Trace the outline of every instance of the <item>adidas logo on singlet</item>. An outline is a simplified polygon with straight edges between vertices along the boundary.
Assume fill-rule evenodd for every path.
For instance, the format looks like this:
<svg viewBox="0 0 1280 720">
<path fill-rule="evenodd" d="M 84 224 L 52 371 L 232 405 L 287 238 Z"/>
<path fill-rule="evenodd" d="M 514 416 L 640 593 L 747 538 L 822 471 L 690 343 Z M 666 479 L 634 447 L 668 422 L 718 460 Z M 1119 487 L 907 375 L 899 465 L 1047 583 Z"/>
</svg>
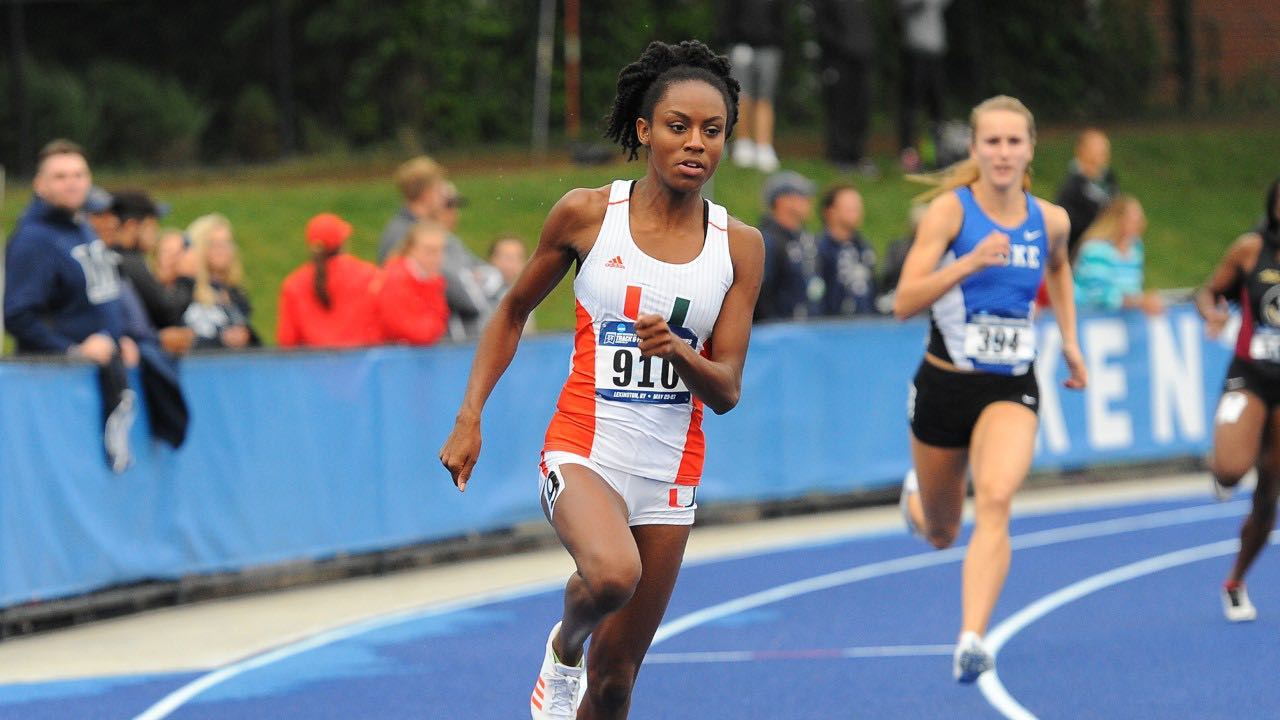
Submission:
<svg viewBox="0 0 1280 720">
<path fill-rule="evenodd" d="M 605 268 L 612 268 L 625 269 L 621 256 L 617 256 L 605 263 Z"/>
</svg>

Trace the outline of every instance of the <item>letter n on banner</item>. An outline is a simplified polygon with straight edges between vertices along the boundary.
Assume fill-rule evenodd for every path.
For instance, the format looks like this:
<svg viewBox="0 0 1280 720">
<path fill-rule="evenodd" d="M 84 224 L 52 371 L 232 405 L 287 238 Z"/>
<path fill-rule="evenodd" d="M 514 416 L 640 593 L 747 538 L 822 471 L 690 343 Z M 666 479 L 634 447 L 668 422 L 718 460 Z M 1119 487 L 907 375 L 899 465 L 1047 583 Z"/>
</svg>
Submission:
<svg viewBox="0 0 1280 720">
<path fill-rule="evenodd" d="M 1156 443 L 1172 443 L 1175 439 L 1174 422 L 1176 418 L 1186 441 L 1201 440 L 1205 435 L 1204 388 L 1201 338 L 1203 334 L 1201 322 L 1197 316 L 1186 313 L 1175 316 L 1167 315 L 1147 319 L 1147 328 L 1151 383 L 1152 436 Z M 1175 341 L 1171 325 L 1175 321 L 1178 327 L 1178 341 Z"/>
</svg>

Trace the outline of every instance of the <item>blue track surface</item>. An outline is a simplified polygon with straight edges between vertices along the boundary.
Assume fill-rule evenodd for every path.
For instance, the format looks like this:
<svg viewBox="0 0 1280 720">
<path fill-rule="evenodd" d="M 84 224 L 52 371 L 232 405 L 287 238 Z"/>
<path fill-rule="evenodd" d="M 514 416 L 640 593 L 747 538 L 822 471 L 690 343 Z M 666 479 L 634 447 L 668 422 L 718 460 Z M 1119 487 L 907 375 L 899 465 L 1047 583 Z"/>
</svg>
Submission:
<svg viewBox="0 0 1280 720">
<path fill-rule="evenodd" d="M 1219 505 L 1185 501 L 1108 507 L 1014 519 L 1014 563 L 988 637 L 1006 636 L 998 655 L 998 676 L 978 686 L 959 686 L 950 679 L 950 647 L 958 627 L 961 548 L 936 553 L 901 533 L 866 536 L 686 565 L 635 692 L 632 718 L 994 718 L 1003 716 L 990 699 L 1007 690 L 1006 712 L 1026 711 L 1043 718 L 1227 718 L 1280 717 L 1280 563 L 1273 548 L 1264 553 L 1249 576 L 1250 593 L 1260 612 L 1257 622 L 1233 625 L 1223 620 L 1216 592 L 1231 559 L 1247 500 Z M 0 718 L 132 718 L 151 708 L 148 718 L 468 718 L 526 718 L 528 697 L 549 627 L 561 609 L 559 587 L 477 604 L 443 608 L 344 629 L 208 675 L 184 674 L 0 686 Z"/>
</svg>

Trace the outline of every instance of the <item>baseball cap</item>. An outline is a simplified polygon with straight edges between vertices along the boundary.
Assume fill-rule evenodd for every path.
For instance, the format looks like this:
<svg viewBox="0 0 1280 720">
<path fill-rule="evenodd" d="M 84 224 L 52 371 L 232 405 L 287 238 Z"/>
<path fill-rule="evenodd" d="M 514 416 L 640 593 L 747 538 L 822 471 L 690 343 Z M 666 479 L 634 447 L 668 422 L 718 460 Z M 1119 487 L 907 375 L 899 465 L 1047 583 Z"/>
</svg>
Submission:
<svg viewBox="0 0 1280 720">
<path fill-rule="evenodd" d="M 93 185 L 90 190 L 83 206 L 83 210 L 89 214 L 98 214 L 106 212 L 112 209 L 114 202 L 114 196 L 103 188 L 99 186 Z"/>
<path fill-rule="evenodd" d="M 776 199 L 784 195 L 792 194 L 812 197 L 816 191 L 814 183 L 798 172 L 787 170 L 774 173 L 767 178 L 762 188 L 762 197 L 765 208 L 771 208 Z"/>
<path fill-rule="evenodd" d="M 326 250 L 337 250 L 352 233 L 352 225 L 334 213 L 321 213 L 311 218 L 307 223 L 305 231 L 306 240 L 310 245 L 322 248 Z"/>
<path fill-rule="evenodd" d="M 168 214 L 170 208 L 168 204 L 155 202 L 146 192 L 139 190 L 122 190 L 115 193 L 111 208 L 112 212 L 122 220 L 151 217 L 161 218 Z"/>
<path fill-rule="evenodd" d="M 443 189 L 443 196 L 446 207 L 453 208 L 459 208 L 466 207 L 468 203 L 466 199 L 458 191 L 455 185 L 449 181 L 445 181 Z"/>
</svg>

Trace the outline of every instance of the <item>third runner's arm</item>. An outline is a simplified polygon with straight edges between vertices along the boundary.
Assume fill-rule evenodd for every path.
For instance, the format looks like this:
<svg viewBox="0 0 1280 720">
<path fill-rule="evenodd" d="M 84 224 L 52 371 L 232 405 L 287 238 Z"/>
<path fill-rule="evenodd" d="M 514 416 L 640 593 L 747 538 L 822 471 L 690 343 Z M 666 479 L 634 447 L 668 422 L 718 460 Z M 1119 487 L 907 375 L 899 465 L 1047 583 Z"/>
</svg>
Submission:
<svg viewBox="0 0 1280 720">
<path fill-rule="evenodd" d="M 1225 255 L 1206 281 L 1197 291 L 1194 296 L 1195 306 L 1205 321 L 1206 334 L 1210 337 L 1217 337 L 1230 316 L 1224 297 L 1238 294 L 1238 287 L 1245 267 L 1253 267 L 1262 245 L 1260 236 L 1255 233 L 1246 233 L 1237 239 L 1228 249 Z"/>
<path fill-rule="evenodd" d="M 593 222 L 597 232 L 603 213 L 604 196 L 597 190 L 575 189 L 566 194 L 551 210 L 541 232 L 538 245 L 527 264 L 488 322 L 478 343 L 464 396 L 451 433 L 440 451 L 439 458 L 450 473 L 459 491 L 464 491 L 481 449 L 480 417 L 482 409 L 498 380 L 514 357 L 524 326 L 530 313 L 557 285 L 576 259 Z"/>
<path fill-rule="evenodd" d="M 1045 284 L 1062 338 L 1062 353 L 1070 374 L 1064 383 L 1067 388 L 1082 389 L 1087 385 L 1087 370 L 1078 344 L 1074 287 L 1069 257 L 1068 240 L 1070 222 L 1065 209 L 1037 199 L 1040 204 L 1048 235 L 1050 255 L 1045 272 Z"/>
<path fill-rule="evenodd" d="M 670 361 L 689 390 L 717 414 L 728 412 L 737 404 L 741 390 L 742 373 L 749 341 L 753 312 L 760 288 L 764 262 L 764 245 L 759 231 L 731 217 L 729 223 L 729 246 L 733 270 L 733 282 L 726 294 L 712 332 L 710 358 L 700 355 L 672 333 L 659 315 L 645 315 L 637 319 L 636 328 L 642 355 L 661 357 Z"/>
</svg>

